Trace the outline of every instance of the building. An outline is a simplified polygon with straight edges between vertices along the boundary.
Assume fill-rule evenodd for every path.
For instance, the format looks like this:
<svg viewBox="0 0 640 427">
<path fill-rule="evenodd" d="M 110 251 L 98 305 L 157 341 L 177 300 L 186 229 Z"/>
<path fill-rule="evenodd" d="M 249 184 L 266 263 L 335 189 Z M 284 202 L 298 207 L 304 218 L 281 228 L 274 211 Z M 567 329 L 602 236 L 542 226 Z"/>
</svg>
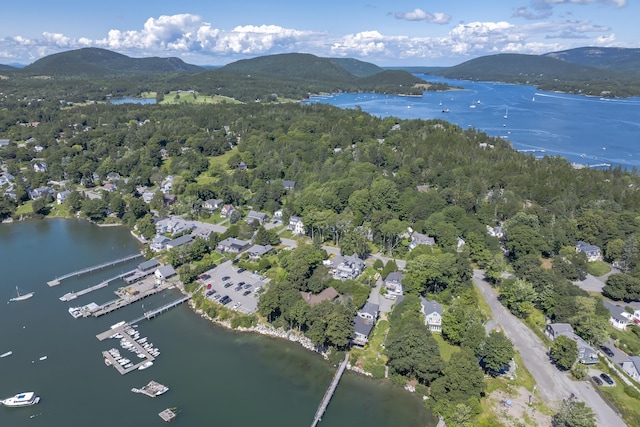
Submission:
<svg viewBox="0 0 640 427">
<path fill-rule="evenodd" d="M 269 221 L 269 216 L 265 213 L 255 211 L 251 210 L 248 214 L 246 218 L 246 222 L 249 224 L 253 224 L 255 220 L 256 221 L 261 225 Z"/>
<path fill-rule="evenodd" d="M 363 319 L 374 323 L 377 319 L 379 311 L 379 305 L 367 301 L 363 307 L 357 312 L 357 316 L 361 317 Z"/>
<path fill-rule="evenodd" d="M 175 275 L 176 273 L 175 269 L 170 265 L 166 265 L 157 269 L 154 273 L 157 279 L 162 280 L 166 280 L 171 277 Z"/>
<path fill-rule="evenodd" d="M 61 192 L 58 192 L 56 196 L 56 200 L 57 204 L 62 204 L 66 198 L 71 192 L 69 190 L 65 190 Z"/>
<path fill-rule="evenodd" d="M 355 253 L 351 256 L 338 255 L 322 262 L 323 264 L 329 268 L 334 278 L 340 280 L 355 279 L 361 274 L 365 267 L 364 261 L 362 261 Z"/>
<path fill-rule="evenodd" d="M 154 258 L 151 259 L 143 262 L 139 264 L 138 263 L 137 269 L 143 272 L 145 272 L 159 268 L 162 265 Z"/>
<path fill-rule="evenodd" d="M 605 307 L 609 310 L 610 314 L 609 323 L 617 329 L 621 330 L 625 330 L 630 323 L 632 315 L 628 313 L 620 306 L 614 304 L 608 301 L 604 301 L 603 303 Z"/>
<path fill-rule="evenodd" d="M 414 231 L 411 236 L 411 242 L 409 246 L 409 250 L 411 250 L 420 245 L 427 245 L 431 246 L 435 245 L 435 240 L 434 238 Z"/>
<path fill-rule="evenodd" d="M 589 244 L 583 241 L 578 241 L 576 245 L 576 253 L 584 253 L 586 257 L 588 262 L 598 261 L 603 260 L 600 248 L 598 246 Z"/>
<path fill-rule="evenodd" d="M 36 162 L 33 164 L 33 168 L 35 172 L 46 172 L 48 168 L 48 166 L 46 162 Z"/>
<path fill-rule="evenodd" d="M 628 360 L 621 362 L 621 366 L 624 371 L 633 379 L 640 382 L 640 356 L 631 356 Z"/>
<path fill-rule="evenodd" d="M 442 333 L 442 320 L 443 308 L 441 304 L 434 300 L 432 301 L 421 297 L 421 310 L 423 314 L 424 318 L 425 325 L 429 328 L 430 331 L 435 332 Z"/>
<path fill-rule="evenodd" d="M 402 284 L 403 274 L 400 272 L 390 272 L 384 281 L 385 288 L 386 288 L 388 293 L 394 295 L 403 295 L 403 289 Z"/>
<path fill-rule="evenodd" d="M 295 188 L 296 182 L 297 181 L 285 180 L 283 182 L 283 186 L 285 190 L 292 190 Z"/>
<path fill-rule="evenodd" d="M 329 287 L 320 292 L 319 294 L 315 295 L 309 292 L 299 291 L 302 297 L 308 304 L 312 306 L 320 303 L 324 301 L 332 301 L 339 297 L 339 293 L 332 287 Z"/>
<path fill-rule="evenodd" d="M 487 233 L 491 236 L 500 239 L 504 238 L 504 230 L 502 226 L 500 226 L 492 227 L 488 225 L 486 226 L 487 230 Z"/>
<path fill-rule="evenodd" d="M 164 250 L 166 248 L 166 244 L 172 240 L 162 235 L 156 235 L 152 240 L 151 244 L 150 245 L 150 249 L 155 252 L 159 252 Z"/>
<path fill-rule="evenodd" d="M 225 239 L 218 243 L 216 250 L 221 253 L 239 253 L 246 249 L 250 244 L 251 242 L 229 237 L 231 238 Z"/>
<path fill-rule="evenodd" d="M 165 243 L 165 246 L 168 250 L 176 248 L 184 245 L 189 244 L 193 241 L 193 237 L 191 235 L 187 234 L 177 238 Z"/>
<path fill-rule="evenodd" d="M 115 172 L 111 172 L 106 175 L 106 180 L 113 183 L 113 182 L 117 182 L 121 180 L 121 177 L 119 173 Z"/>
<path fill-rule="evenodd" d="M 219 199 L 209 199 L 204 202 L 202 208 L 210 212 L 212 212 L 220 208 L 220 207 L 223 203 L 223 200 Z"/>
<path fill-rule="evenodd" d="M 53 197 L 54 192 L 52 188 L 46 186 L 40 187 L 33 189 L 29 190 L 29 195 L 32 200 L 40 199 L 41 198 L 51 196 Z"/>
<path fill-rule="evenodd" d="M 255 261 L 259 260 L 262 256 L 269 252 L 273 249 L 272 245 L 258 245 L 256 244 L 247 250 L 247 255 L 248 253 L 249 258 Z"/>
<path fill-rule="evenodd" d="M 0 139 L 0 149 L 4 149 L 8 147 L 10 143 L 10 139 Z"/>
<path fill-rule="evenodd" d="M 290 230 L 294 235 L 302 235 L 306 234 L 306 233 L 303 221 L 302 221 L 301 217 L 295 216 L 291 216 L 289 220 L 289 223 L 286 230 Z"/>
<path fill-rule="evenodd" d="M 193 230 L 194 226 L 190 223 L 183 219 L 178 217 L 171 217 L 167 218 L 163 218 L 155 221 L 156 232 L 159 234 L 170 234 L 171 236 L 175 236 L 182 233 Z"/>
<path fill-rule="evenodd" d="M 368 342 L 368 338 L 374 326 L 374 322 L 368 321 L 359 316 L 356 315 L 353 322 L 354 328 L 354 334 L 351 339 L 351 343 L 355 345 L 362 346 L 366 345 Z"/>
<path fill-rule="evenodd" d="M 590 346 L 580 337 L 575 334 L 571 325 L 566 323 L 549 323 L 545 329 L 545 335 L 554 340 L 559 336 L 565 336 L 576 341 L 578 349 L 578 362 L 585 364 L 593 364 L 598 362 L 598 358 L 597 351 Z"/>
<path fill-rule="evenodd" d="M 222 206 L 220 214 L 224 217 L 229 217 L 235 210 L 234 206 L 231 204 L 226 204 Z"/>
</svg>

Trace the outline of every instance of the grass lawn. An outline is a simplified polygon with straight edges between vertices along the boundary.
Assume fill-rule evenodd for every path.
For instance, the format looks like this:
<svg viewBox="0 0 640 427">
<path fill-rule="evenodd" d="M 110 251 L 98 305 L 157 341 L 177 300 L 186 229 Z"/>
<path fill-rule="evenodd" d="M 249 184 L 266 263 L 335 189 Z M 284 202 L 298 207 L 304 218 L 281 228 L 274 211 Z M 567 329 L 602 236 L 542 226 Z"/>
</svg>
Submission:
<svg viewBox="0 0 640 427">
<path fill-rule="evenodd" d="M 51 206 L 51 208 L 50 213 L 46 216 L 49 218 L 67 218 L 71 217 L 68 206 L 65 204 L 61 204 L 61 205 L 56 203 Z"/>
<path fill-rule="evenodd" d="M 588 273 L 596 277 L 603 276 L 611 271 L 610 265 L 602 261 L 595 261 L 587 263 L 587 269 Z"/>
<path fill-rule="evenodd" d="M 201 185 L 205 185 L 214 184 L 219 179 L 216 177 L 210 176 L 210 172 L 217 168 L 217 169 L 221 169 L 228 173 L 231 172 L 227 164 L 228 159 L 237 152 L 237 147 L 235 147 L 222 155 L 218 156 L 213 156 L 208 158 L 209 162 L 209 166 L 207 170 L 201 174 L 196 178 L 196 182 Z"/>
<path fill-rule="evenodd" d="M 183 103 L 190 104 L 218 104 L 222 103 L 241 104 L 241 102 L 229 97 L 217 95 L 212 96 L 206 95 L 195 94 L 191 92 L 184 92 L 172 91 L 168 94 L 164 94 L 164 99 L 159 103 L 163 105 L 172 104 L 179 104 Z"/>
<path fill-rule="evenodd" d="M 26 202 L 22 205 L 18 207 L 15 214 L 16 216 L 33 214 L 32 204 L 33 200 L 32 202 L 31 200 Z"/>
<path fill-rule="evenodd" d="M 607 330 L 609 334 L 616 342 L 616 346 L 622 350 L 629 354 L 635 355 L 640 353 L 640 337 L 633 332 L 632 328 L 637 328 L 637 326 L 628 327 L 626 331 L 621 331 L 614 328 L 609 324 Z"/>
<path fill-rule="evenodd" d="M 625 384 L 619 377 L 616 372 L 612 371 L 609 367 L 604 364 L 599 364 L 603 371 L 607 372 L 614 379 L 615 383 L 614 387 L 604 386 L 600 386 L 599 388 L 604 394 L 619 411 L 621 413 L 624 420 L 629 427 L 640 427 L 640 409 L 639 400 L 628 395 L 625 391 Z"/>
<path fill-rule="evenodd" d="M 448 362 L 453 354 L 453 353 L 457 353 L 460 351 L 460 347 L 450 344 L 444 340 L 441 334 L 437 333 L 432 333 L 432 335 L 438 344 L 441 356 L 444 361 Z"/>
<path fill-rule="evenodd" d="M 371 334 L 368 344 L 363 349 L 354 347 L 351 351 L 352 364 L 356 365 L 368 372 L 372 373 L 374 378 L 384 378 L 385 368 L 388 359 L 384 352 L 383 342 L 389 330 L 389 322 L 385 320 L 379 320 Z"/>
</svg>

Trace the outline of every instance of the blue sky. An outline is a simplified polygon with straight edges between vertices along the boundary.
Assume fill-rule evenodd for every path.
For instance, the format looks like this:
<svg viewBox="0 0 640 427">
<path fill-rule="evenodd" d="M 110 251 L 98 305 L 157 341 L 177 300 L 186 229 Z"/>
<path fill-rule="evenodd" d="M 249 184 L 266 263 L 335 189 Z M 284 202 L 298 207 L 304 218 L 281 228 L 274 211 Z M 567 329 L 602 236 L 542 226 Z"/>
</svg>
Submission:
<svg viewBox="0 0 640 427">
<path fill-rule="evenodd" d="M 202 65 L 220 65 L 250 57 L 289 52 L 303 52 L 325 57 L 352 57 L 384 66 L 401 65 L 454 65 L 479 56 L 500 53 L 538 54 L 582 46 L 640 47 L 640 33 L 635 22 L 640 15 L 640 0 L 450 0 L 446 1 L 368 0 L 324 0 L 313 2 L 282 0 L 243 0 L 217 1 L 195 0 L 156 0 L 149 2 L 114 0 L 91 2 L 76 0 L 33 0 L 27 3 L 3 1 L 1 9 L 2 21 L 0 28 L 0 63 L 30 63 L 51 53 L 91 46 L 104 48 L 135 57 L 151 56 L 178 57 L 190 63 Z"/>
</svg>

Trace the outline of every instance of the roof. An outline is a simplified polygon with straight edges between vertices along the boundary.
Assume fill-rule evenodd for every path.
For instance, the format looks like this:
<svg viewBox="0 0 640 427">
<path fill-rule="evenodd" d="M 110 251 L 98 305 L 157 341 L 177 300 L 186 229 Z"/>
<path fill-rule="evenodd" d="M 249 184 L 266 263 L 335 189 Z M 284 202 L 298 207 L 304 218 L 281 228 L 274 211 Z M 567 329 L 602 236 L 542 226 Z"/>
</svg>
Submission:
<svg viewBox="0 0 640 427">
<path fill-rule="evenodd" d="M 160 265 L 160 263 L 154 258 L 151 259 L 146 261 L 139 264 L 138 265 L 138 269 L 144 271 L 148 270 Z"/>
<path fill-rule="evenodd" d="M 637 372 L 640 374 L 640 356 L 632 356 L 625 362 L 629 362 L 633 364 Z"/>
<path fill-rule="evenodd" d="M 587 243 L 583 241 L 578 241 L 576 245 L 578 250 L 582 252 L 591 252 L 600 251 L 600 249 L 598 246 Z"/>
<path fill-rule="evenodd" d="M 623 308 L 608 301 L 603 301 L 604 305 L 609 311 L 611 315 L 612 318 L 621 323 L 627 323 L 628 319 L 624 316 L 621 314 L 625 311 L 624 310 Z"/>
<path fill-rule="evenodd" d="M 232 237 L 219 241 L 218 245 L 225 247 L 230 247 L 237 246 L 235 247 L 243 248 L 247 246 L 250 242 L 248 241 L 237 239 Z"/>
<path fill-rule="evenodd" d="M 264 213 L 255 211 L 254 212 L 253 210 L 248 213 L 247 218 L 256 218 L 263 221 L 267 219 L 268 217 L 268 215 Z"/>
<path fill-rule="evenodd" d="M 300 293 L 303 299 L 311 305 L 315 305 L 321 302 L 326 301 L 331 301 L 339 297 L 339 293 L 332 287 L 330 287 L 325 289 L 318 294 L 314 295 L 308 292 L 301 291 Z"/>
<path fill-rule="evenodd" d="M 156 270 L 156 275 L 160 275 L 164 278 L 167 278 L 172 276 L 176 274 L 176 272 L 174 268 L 170 265 L 164 265 Z"/>
<path fill-rule="evenodd" d="M 272 245 L 265 245 L 267 246 L 257 244 L 249 248 L 247 252 L 251 255 L 257 256 L 261 256 L 267 253 L 273 249 Z"/>
<path fill-rule="evenodd" d="M 187 234 L 170 241 L 166 244 L 173 247 L 177 247 L 189 243 L 193 240 L 192 236 Z"/>
<path fill-rule="evenodd" d="M 379 311 L 379 305 L 367 301 L 363 307 L 359 310 L 359 313 L 366 313 L 371 315 L 375 318 L 377 315 Z"/>
<path fill-rule="evenodd" d="M 402 281 L 403 276 L 402 272 L 392 272 L 388 274 L 385 280 L 385 282 L 394 282 L 401 283 Z"/>
<path fill-rule="evenodd" d="M 355 332 L 364 336 L 368 337 L 372 330 L 374 326 L 373 322 L 368 322 L 364 319 L 358 316 L 357 315 L 354 319 L 354 328 Z"/>
<path fill-rule="evenodd" d="M 429 315 L 435 312 L 436 312 L 441 315 L 442 315 L 443 311 L 443 308 L 441 304 L 434 300 L 428 300 L 422 297 L 421 298 L 421 302 L 424 309 L 424 311 L 425 315 Z"/>
<path fill-rule="evenodd" d="M 295 187 L 296 183 L 296 181 L 284 180 L 283 183 L 284 188 L 287 189 L 291 189 Z"/>
<path fill-rule="evenodd" d="M 415 244 L 435 245 L 435 240 L 434 238 L 414 231 L 411 237 Z"/>
</svg>

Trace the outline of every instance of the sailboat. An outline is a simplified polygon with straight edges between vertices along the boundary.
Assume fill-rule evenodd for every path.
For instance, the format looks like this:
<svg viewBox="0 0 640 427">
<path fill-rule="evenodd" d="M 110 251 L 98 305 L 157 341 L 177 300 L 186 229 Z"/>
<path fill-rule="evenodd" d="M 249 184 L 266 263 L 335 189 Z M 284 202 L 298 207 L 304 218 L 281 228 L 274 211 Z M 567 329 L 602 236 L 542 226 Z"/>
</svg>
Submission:
<svg viewBox="0 0 640 427">
<path fill-rule="evenodd" d="M 508 107 L 506 107 L 504 118 L 507 119 L 508 119 Z"/>
<path fill-rule="evenodd" d="M 21 301 L 31 298 L 35 293 L 36 292 L 24 293 L 26 294 L 21 294 L 19 289 L 16 285 L 16 289 L 17 297 L 12 298 L 9 300 L 10 302 Z"/>
</svg>

